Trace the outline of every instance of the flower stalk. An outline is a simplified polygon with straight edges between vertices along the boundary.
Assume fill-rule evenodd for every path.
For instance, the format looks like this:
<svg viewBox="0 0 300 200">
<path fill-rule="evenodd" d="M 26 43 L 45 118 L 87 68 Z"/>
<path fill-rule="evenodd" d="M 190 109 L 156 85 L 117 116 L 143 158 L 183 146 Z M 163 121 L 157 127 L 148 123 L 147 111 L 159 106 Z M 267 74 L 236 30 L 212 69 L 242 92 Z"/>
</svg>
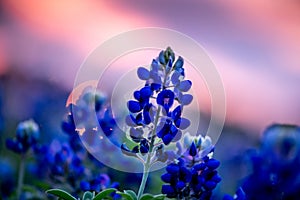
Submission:
<svg viewBox="0 0 300 200">
<path fill-rule="evenodd" d="M 17 198 L 20 199 L 21 199 L 21 197 L 23 185 L 25 171 L 25 167 L 26 157 L 24 153 L 22 154 L 21 155 L 21 156 L 19 168 L 18 182 L 17 189 Z"/>
</svg>

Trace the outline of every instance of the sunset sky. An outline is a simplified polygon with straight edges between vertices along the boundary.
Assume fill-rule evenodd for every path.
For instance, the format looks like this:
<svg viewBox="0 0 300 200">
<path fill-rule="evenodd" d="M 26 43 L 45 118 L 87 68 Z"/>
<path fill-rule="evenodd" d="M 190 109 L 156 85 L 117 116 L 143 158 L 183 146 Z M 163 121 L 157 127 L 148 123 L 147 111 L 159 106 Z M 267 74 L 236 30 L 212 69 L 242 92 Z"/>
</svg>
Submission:
<svg viewBox="0 0 300 200">
<path fill-rule="evenodd" d="M 41 79 L 46 79 L 71 91 L 76 74 L 81 64 L 91 51 L 103 42 L 115 35 L 137 28 L 150 27 L 157 27 L 173 29 L 189 36 L 202 45 L 215 64 L 223 81 L 227 100 L 227 114 L 226 119 L 228 123 L 251 128 L 260 133 L 265 127 L 274 122 L 300 124 L 300 55 L 300 4 L 298 0 L 259 1 L 261 0 L 247 1 L 230 0 L 226 1 L 151 1 L 100 1 L 59 0 L 51 1 L 29 0 L 0 1 L 0 74 L 4 74 L 9 70 L 25 72 L 30 76 Z"/>
</svg>

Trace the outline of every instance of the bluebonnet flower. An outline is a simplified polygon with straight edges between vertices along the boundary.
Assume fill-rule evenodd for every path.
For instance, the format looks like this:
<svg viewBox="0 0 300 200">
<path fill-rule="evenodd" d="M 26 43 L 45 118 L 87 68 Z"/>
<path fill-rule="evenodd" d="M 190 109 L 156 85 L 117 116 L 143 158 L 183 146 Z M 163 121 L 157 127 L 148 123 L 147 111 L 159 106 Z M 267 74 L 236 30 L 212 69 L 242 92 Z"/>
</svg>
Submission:
<svg viewBox="0 0 300 200">
<path fill-rule="evenodd" d="M 48 165 L 50 169 L 51 175 L 54 179 L 59 180 L 60 178 L 58 177 L 65 177 L 72 182 L 73 182 L 73 178 L 78 179 L 84 175 L 84 171 L 85 169 L 82 163 L 82 159 L 72 150 L 68 143 L 65 143 L 61 144 L 61 143 L 57 141 L 53 141 L 50 146 L 49 151 L 47 155 L 48 163 Z"/>
<path fill-rule="evenodd" d="M 175 54 L 169 47 L 164 51 L 160 52 L 158 57 L 151 62 L 150 70 L 140 66 L 137 71 L 138 77 L 145 82 L 145 86 L 133 93 L 134 99 L 127 102 L 127 106 L 130 113 L 126 119 L 126 123 L 131 127 L 129 135 L 132 141 L 136 142 L 138 144 L 130 149 L 125 143 L 121 147 L 123 154 L 134 156 L 138 153 L 144 154 L 152 151 L 154 146 L 161 141 L 164 145 L 168 145 L 172 142 L 176 142 L 180 139 L 182 134 L 181 130 L 187 128 L 190 124 L 189 120 L 181 117 L 183 106 L 188 105 L 192 100 L 192 95 L 183 93 L 188 92 L 193 82 L 184 79 L 183 58 L 179 56 L 175 63 Z M 163 151 L 162 147 L 159 151 Z"/>
<path fill-rule="evenodd" d="M 179 149 L 178 153 L 182 155 L 179 158 L 169 164 L 166 168 L 167 173 L 163 174 L 161 178 L 166 184 L 162 186 L 162 193 L 167 195 L 167 197 L 172 198 L 178 198 L 182 199 L 186 198 L 205 199 L 210 199 L 212 195 L 212 191 L 217 185 L 221 180 L 216 169 L 219 167 L 220 163 L 217 159 L 212 158 L 213 146 L 211 145 L 211 141 L 209 137 L 201 137 L 192 140 L 190 146 L 186 147 L 187 145 L 182 146 L 178 145 Z M 185 141 L 189 141 L 192 137 L 186 136 Z"/>
<path fill-rule="evenodd" d="M 99 124 L 104 134 L 108 137 L 112 135 L 112 133 L 116 132 L 117 126 L 116 121 L 113 117 L 112 115 L 111 108 L 108 107 L 104 112 L 102 117 L 98 115 L 99 116 L 98 119 Z"/>
<path fill-rule="evenodd" d="M 247 199 L 298 199 L 300 195 L 300 162 L 299 158 L 300 154 L 300 130 L 299 126 L 274 124 L 266 129 L 263 136 L 261 148 L 257 151 L 251 151 L 250 157 L 252 162 L 252 174 L 247 177 L 242 185 L 242 188 L 246 195 Z"/>
<path fill-rule="evenodd" d="M 76 105 L 71 105 L 68 107 L 69 111 L 69 112 L 66 117 L 63 121 L 61 126 L 63 131 L 68 134 L 69 138 L 69 142 L 72 149 L 77 152 L 78 151 L 82 151 L 83 149 L 80 139 L 78 131 L 77 131 L 75 123 L 74 118 L 72 111 L 72 107 Z"/>
<path fill-rule="evenodd" d="M 101 174 L 97 176 L 88 181 L 84 180 L 80 182 L 80 186 L 81 190 L 86 191 L 92 191 L 99 192 L 105 189 L 110 188 L 114 188 L 119 189 L 119 184 L 116 182 L 111 183 L 110 177 L 106 174 Z"/>
<path fill-rule="evenodd" d="M 23 154 L 25 153 L 36 144 L 39 137 L 39 128 L 37 124 L 32 120 L 28 120 L 20 123 L 19 124 L 16 131 L 16 137 L 13 139 L 7 139 L 6 142 L 6 147 L 11 150 L 17 153 Z"/>
<path fill-rule="evenodd" d="M 113 133 L 118 131 L 117 128 L 116 120 L 113 118 L 111 108 L 107 104 L 107 100 L 106 96 L 102 93 L 98 91 L 93 91 L 86 89 L 76 102 L 76 104 L 70 104 L 68 107 L 68 112 L 65 119 L 62 123 L 62 127 L 63 131 L 69 135 L 69 142 L 72 148 L 75 152 L 84 151 L 81 141 L 80 136 L 87 136 L 83 139 L 92 143 L 95 142 L 94 138 L 97 134 L 95 133 L 99 130 L 95 127 L 97 127 L 97 122 L 105 136 L 110 137 Z M 80 133 L 79 129 L 76 127 L 80 127 L 84 132 Z M 76 124 L 74 123 L 76 118 Z M 89 140 L 86 138 L 90 138 Z M 115 141 L 112 142 L 116 143 Z"/>
</svg>

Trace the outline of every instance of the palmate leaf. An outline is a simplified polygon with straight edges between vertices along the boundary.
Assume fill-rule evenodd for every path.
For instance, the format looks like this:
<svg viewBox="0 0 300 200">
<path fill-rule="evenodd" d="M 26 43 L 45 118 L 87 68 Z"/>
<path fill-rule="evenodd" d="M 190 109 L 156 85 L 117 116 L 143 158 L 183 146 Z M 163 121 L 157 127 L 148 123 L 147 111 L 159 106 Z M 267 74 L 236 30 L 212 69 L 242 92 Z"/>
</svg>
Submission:
<svg viewBox="0 0 300 200">
<path fill-rule="evenodd" d="M 109 188 L 107 189 L 106 189 L 97 194 L 93 199 L 94 200 L 100 200 L 104 199 L 110 195 L 117 190 L 114 188 Z"/>
<path fill-rule="evenodd" d="M 58 197 L 60 198 L 58 199 L 67 200 L 77 200 L 77 199 L 67 192 L 63 190 L 59 189 L 49 189 L 51 190 L 47 190 L 46 193 L 54 195 Z"/>
</svg>

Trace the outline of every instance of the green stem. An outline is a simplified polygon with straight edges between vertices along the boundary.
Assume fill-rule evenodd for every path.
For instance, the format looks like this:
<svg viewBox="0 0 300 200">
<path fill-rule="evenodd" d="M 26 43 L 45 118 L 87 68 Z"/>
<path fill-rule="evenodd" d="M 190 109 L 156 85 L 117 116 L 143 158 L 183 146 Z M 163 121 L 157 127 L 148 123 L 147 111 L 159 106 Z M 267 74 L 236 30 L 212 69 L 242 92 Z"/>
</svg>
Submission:
<svg viewBox="0 0 300 200">
<path fill-rule="evenodd" d="M 20 199 L 21 199 L 21 196 L 23 184 L 24 177 L 25 167 L 25 154 L 21 154 L 21 158 L 19 168 L 18 182 L 17 189 L 17 198 Z"/>
<path fill-rule="evenodd" d="M 145 187 L 149 174 L 149 170 L 150 168 L 149 164 L 146 163 L 144 166 L 143 176 L 142 179 L 139 189 L 138 193 L 137 198 L 139 200 L 143 194 Z"/>
<path fill-rule="evenodd" d="M 141 183 L 139 189 L 137 197 L 138 200 L 140 200 L 141 196 L 143 195 L 146 183 L 149 175 L 149 171 L 151 166 L 151 159 L 153 151 L 153 147 L 155 146 L 155 139 L 158 122 L 160 117 L 161 107 L 160 105 L 157 110 L 154 122 L 154 126 L 153 130 L 151 134 L 151 140 L 148 154 L 147 159 L 144 165 L 143 175 Z M 167 72 L 164 78 L 163 84 L 163 88 L 164 87 L 166 83 L 167 78 L 170 72 L 168 74 Z"/>
</svg>

